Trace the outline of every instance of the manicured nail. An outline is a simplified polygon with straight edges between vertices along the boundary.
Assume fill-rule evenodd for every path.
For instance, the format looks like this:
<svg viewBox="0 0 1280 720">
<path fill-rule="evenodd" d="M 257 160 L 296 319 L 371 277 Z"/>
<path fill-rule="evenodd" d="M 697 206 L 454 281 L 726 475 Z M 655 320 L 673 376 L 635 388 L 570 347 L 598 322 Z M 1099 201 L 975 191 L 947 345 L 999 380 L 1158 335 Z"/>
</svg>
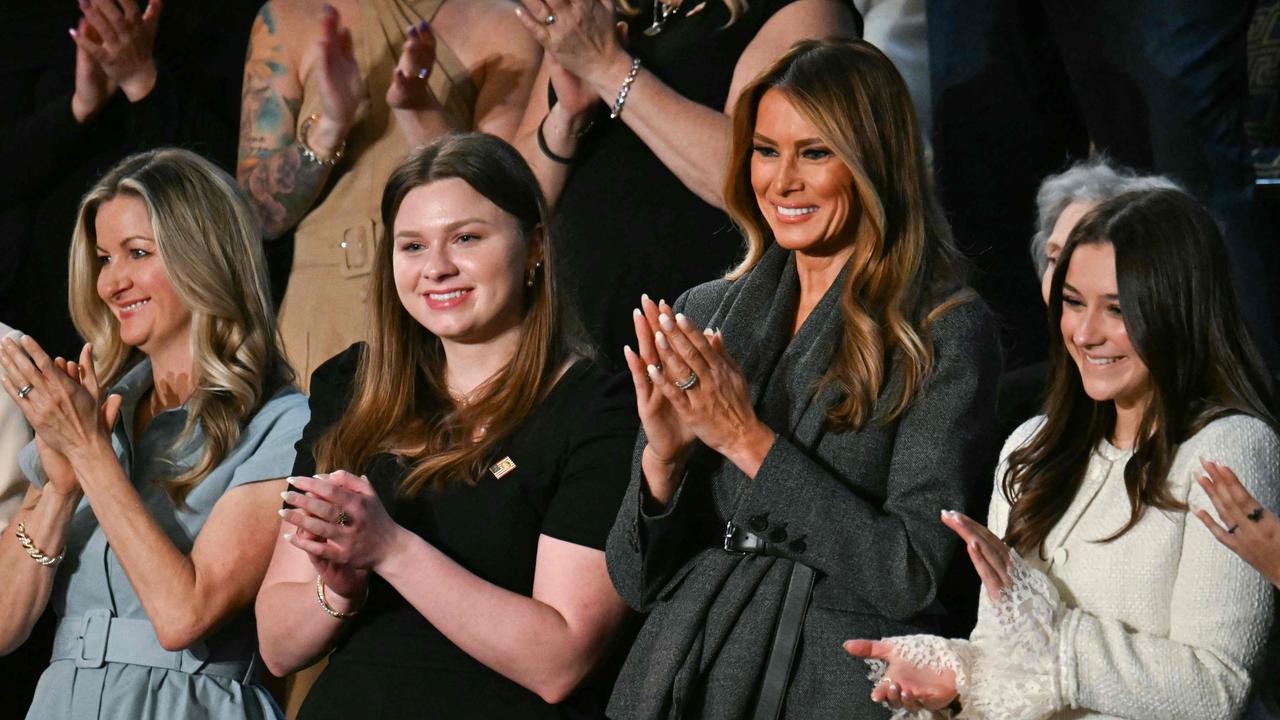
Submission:
<svg viewBox="0 0 1280 720">
<path fill-rule="evenodd" d="M 291 492 L 287 490 L 281 492 L 280 495 L 283 499 L 288 500 L 289 498 L 289 492 Z"/>
<path fill-rule="evenodd" d="M 411 26 L 409 29 L 409 33 L 411 37 L 418 37 L 418 26 Z"/>
<path fill-rule="evenodd" d="M 652 302 L 651 298 L 646 294 L 648 293 L 642 293 L 641 297 L 642 301 L 647 302 Z"/>
<path fill-rule="evenodd" d="M 677 313 L 675 317 L 676 324 L 683 329 L 689 329 L 691 326 L 691 324 L 687 317 L 682 313 Z"/>
<path fill-rule="evenodd" d="M 634 353 L 631 348 L 627 345 L 624 344 L 623 348 L 624 354 L 625 355 L 635 354 Z"/>
<path fill-rule="evenodd" d="M 277 514 L 281 517 L 284 517 L 286 513 L 285 509 L 282 508 L 277 510 Z"/>
<path fill-rule="evenodd" d="M 656 381 L 659 377 L 659 371 L 657 367 L 652 364 L 646 365 L 646 371 L 650 378 Z"/>
<path fill-rule="evenodd" d="M 637 318 L 642 317 L 643 313 L 641 309 L 637 308 L 633 310 L 633 317 Z"/>
<path fill-rule="evenodd" d="M 707 328 L 702 331 L 705 336 L 714 338 L 716 334 L 714 328 Z"/>
<path fill-rule="evenodd" d="M 675 329 L 675 326 L 670 316 L 666 314 L 659 314 L 659 325 L 665 330 L 669 332 Z"/>
<path fill-rule="evenodd" d="M 665 350 L 670 347 L 666 338 L 664 334 L 660 331 L 655 333 L 655 341 L 658 346 Z"/>
<path fill-rule="evenodd" d="M 287 533 L 283 535 L 283 539 L 286 541 L 291 541 L 293 537 L 293 533 Z"/>
<path fill-rule="evenodd" d="M 420 32 L 426 32 L 429 26 L 428 21 L 424 20 L 419 24 L 418 28 Z"/>
</svg>

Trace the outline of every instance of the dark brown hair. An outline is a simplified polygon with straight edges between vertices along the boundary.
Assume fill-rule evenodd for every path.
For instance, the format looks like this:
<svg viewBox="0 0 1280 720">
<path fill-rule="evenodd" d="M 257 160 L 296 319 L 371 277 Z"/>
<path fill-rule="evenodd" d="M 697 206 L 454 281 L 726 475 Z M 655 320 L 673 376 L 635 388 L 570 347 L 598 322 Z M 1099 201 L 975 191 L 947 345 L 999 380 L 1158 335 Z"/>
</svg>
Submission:
<svg viewBox="0 0 1280 720">
<path fill-rule="evenodd" d="M 833 427 L 844 430 L 857 429 L 870 419 L 877 400 L 888 381 L 890 362 L 898 366 L 902 382 L 894 390 L 892 407 L 876 420 L 887 423 L 905 411 L 931 372 L 934 356 L 928 325 L 941 314 L 974 296 L 965 287 L 967 265 L 954 246 L 948 224 L 935 197 L 912 104 L 904 81 L 886 55 L 862 40 L 811 40 L 798 43 L 743 89 L 734 111 L 731 159 L 725 185 L 727 211 L 748 240 L 746 258 L 728 276 L 737 279 L 752 269 L 773 241 L 772 232 L 760 210 L 751 183 L 751 162 L 758 105 L 765 92 L 777 89 L 818 131 L 822 139 L 853 174 L 855 201 L 862 207 L 840 307 L 845 330 L 834 362 L 824 381 L 841 390 L 841 400 L 830 410 Z"/>
<path fill-rule="evenodd" d="M 1051 350 L 1051 380 L 1044 411 L 1047 419 L 1027 444 L 1010 453 L 1000 488 L 1012 505 L 1005 541 L 1024 555 L 1039 549 L 1079 491 L 1093 450 L 1115 431 L 1115 403 L 1094 401 L 1085 393 L 1076 363 L 1068 355 L 1061 332 L 1063 285 L 1074 250 L 1083 245 L 1110 243 L 1114 249 L 1120 306 L 1133 348 L 1149 370 L 1150 398 L 1139 425 L 1132 456 L 1123 471 L 1131 509 L 1130 519 L 1102 542 L 1117 539 L 1137 523 L 1147 508 L 1187 509 L 1169 493 L 1166 478 L 1179 445 L 1216 418 L 1236 413 L 1259 418 L 1275 428 L 1270 380 L 1240 316 L 1221 233 L 1208 212 L 1196 201 L 1178 189 L 1128 192 L 1090 211 L 1070 233 L 1053 276 L 1048 307 Z"/>
<path fill-rule="evenodd" d="M 556 291 L 552 245 L 545 233 L 547 208 L 535 175 L 514 148 L 492 135 L 470 133 L 449 135 L 415 152 L 393 172 L 384 191 L 381 210 L 383 225 L 372 280 L 374 320 L 370 341 L 361 353 L 351 402 L 345 414 L 317 443 L 317 469 L 363 472 L 373 455 L 393 449 L 413 449 L 405 457 L 412 467 L 398 490 L 413 496 L 425 486 L 440 488 L 454 482 L 478 482 L 495 445 L 523 422 L 553 383 L 558 370 L 573 352 L 585 350 L 570 343 L 565 332 L 565 313 Z M 475 399 L 461 407 L 452 400 L 445 381 L 445 359 L 440 339 L 420 324 L 404 308 L 396 291 L 392 263 L 395 220 L 402 202 L 410 190 L 447 178 L 461 179 L 516 220 L 528 243 L 541 236 L 544 272 L 535 272 L 533 286 L 525 291 L 522 337 L 510 364 L 481 386 Z"/>
</svg>

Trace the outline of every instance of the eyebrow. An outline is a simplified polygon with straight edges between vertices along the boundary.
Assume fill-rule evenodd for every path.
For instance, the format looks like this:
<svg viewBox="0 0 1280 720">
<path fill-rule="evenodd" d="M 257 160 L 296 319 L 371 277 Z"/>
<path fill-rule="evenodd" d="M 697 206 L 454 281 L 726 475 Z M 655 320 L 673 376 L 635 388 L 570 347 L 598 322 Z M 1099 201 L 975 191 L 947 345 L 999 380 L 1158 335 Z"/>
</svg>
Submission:
<svg viewBox="0 0 1280 720">
<path fill-rule="evenodd" d="M 132 241 L 141 241 L 149 243 L 153 245 L 155 244 L 155 240 L 144 236 L 130 236 L 123 239 L 120 243 L 121 247 Z M 100 244 L 95 243 L 95 249 L 100 252 L 107 253 L 108 251 L 103 248 Z"/>
<path fill-rule="evenodd" d="M 1078 295 L 1084 294 L 1064 281 L 1063 286 L 1063 291 L 1065 292 L 1069 291 Z M 1103 296 L 1105 299 L 1112 300 L 1119 300 L 1118 294 L 1113 293 L 1111 294 L 1107 294 Z"/>
<path fill-rule="evenodd" d="M 798 147 L 806 147 L 814 145 L 825 145 L 826 143 L 819 137 L 800 139 L 793 144 Z M 778 144 L 776 141 L 758 132 L 753 134 L 754 140 L 774 145 Z"/>
<path fill-rule="evenodd" d="M 451 232 L 461 227 L 472 224 L 481 224 L 487 226 L 491 226 L 490 222 L 484 219 L 476 217 L 472 217 L 451 222 L 441 227 L 441 230 L 446 233 Z M 407 236 L 420 237 L 421 233 L 415 230 L 410 229 L 406 229 L 395 233 L 395 237 Z"/>
</svg>

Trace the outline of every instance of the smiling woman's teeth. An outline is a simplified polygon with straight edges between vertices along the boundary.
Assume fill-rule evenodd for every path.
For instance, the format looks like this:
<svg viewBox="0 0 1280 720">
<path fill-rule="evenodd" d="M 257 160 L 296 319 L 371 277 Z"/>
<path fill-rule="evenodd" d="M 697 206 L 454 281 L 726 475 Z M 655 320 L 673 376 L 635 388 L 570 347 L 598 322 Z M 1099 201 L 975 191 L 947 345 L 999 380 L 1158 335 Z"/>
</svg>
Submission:
<svg viewBox="0 0 1280 720">
<path fill-rule="evenodd" d="M 1087 358 L 1088 362 L 1093 365 L 1108 365 L 1118 361 L 1121 358 L 1115 357 L 1110 358 Z"/>
<path fill-rule="evenodd" d="M 141 307 L 149 302 L 149 300 L 142 300 L 122 307 L 122 311 L 130 311 L 135 310 Z"/>
<path fill-rule="evenodd" d="M 429 295 L 430 299 L 438 301 L 444 301 L 460 297 L 467 291 L 463 290 L 458 290 L 447 293 L 430 293 Z"/>
<path fill-rule="evenodd" d="M 779 214 L 789 217 L 796 217 L 816 212 L 817 207 L 813 206 L 801 208 L 789 208 L 780 206 L 776 206 Z"/>
</svg>

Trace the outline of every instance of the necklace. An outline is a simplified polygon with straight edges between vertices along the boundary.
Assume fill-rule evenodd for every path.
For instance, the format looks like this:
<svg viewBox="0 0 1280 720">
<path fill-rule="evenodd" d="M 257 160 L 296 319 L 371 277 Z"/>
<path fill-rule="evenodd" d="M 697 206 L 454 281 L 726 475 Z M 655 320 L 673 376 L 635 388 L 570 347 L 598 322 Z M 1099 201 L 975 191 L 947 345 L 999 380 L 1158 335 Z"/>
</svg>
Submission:
<svg viewBox="0 0 1280 720">
<path fill-rule="evenodd" d="M 653 20 L 651 26 L 642 31 L 645 36 L 652 37 L 657 35 L 661 32 L 668 21 L 677 11 L 681 4 L 681 0 L 673 0 L 669 2 L 666 0 L 654 0 L 653 11 Z"/>
</svg>

